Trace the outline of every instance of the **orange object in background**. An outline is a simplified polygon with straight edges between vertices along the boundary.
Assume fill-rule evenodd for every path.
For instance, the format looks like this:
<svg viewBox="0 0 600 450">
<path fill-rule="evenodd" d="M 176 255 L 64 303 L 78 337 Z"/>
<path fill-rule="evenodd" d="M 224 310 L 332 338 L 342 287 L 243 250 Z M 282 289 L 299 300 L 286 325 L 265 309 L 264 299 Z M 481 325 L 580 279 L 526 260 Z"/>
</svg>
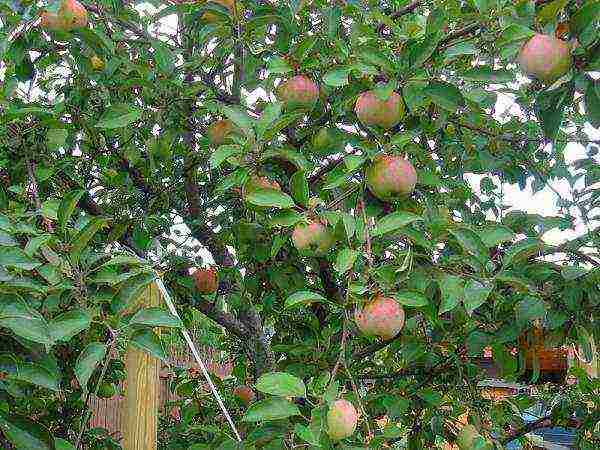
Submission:
<svg viewBox="0 0 600 450">
<path fill-rule="evenodd" d="M 519 338 L 520 348 L 524 352 L 526 368 L 531 369 L 534 364 L 534 358 L 537 358 L 539 362 L 540 372 L 549 373 L 559 373 L 566 372 L 568 367 L 567 360 L 567 350 L 565 347 L 551 348 L 546 347 L 546 337 L 543 328 L 539 327 L 534 327 Z"/>
</svg>

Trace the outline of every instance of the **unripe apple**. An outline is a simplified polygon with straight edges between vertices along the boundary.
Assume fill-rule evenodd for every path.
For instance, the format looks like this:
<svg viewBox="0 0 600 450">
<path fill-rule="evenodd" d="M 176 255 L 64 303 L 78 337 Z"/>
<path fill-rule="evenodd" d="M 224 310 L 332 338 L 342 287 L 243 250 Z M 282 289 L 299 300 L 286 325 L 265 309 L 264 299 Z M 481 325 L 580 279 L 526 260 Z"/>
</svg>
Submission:
<svg viewBox="0 0 600 450">
<path fill-rule="evenodd" d="M 299 75 L 291 78 L 279 85 L 277 89 L 277 96 L 285 105 L 287 109 L 293 109 L 297 108 L 308 109 L 312 109 L 315 105 L 319 97 L 319 88 L 311 79 L 303 75 Z"/>
<path fill-rule="evenodd" d="M 83 5 L 76 0 L 64 0 L 56 13 L 47 11 L 44 11 L 41 15 L 41 21 L 40 23 L 43 28 L 56 31 L 71 31 L 78 28 L 82 28 L 86 26 L 88 22 L 87 11 Z"/>
<path fill-rule="evenodd" d="M 386 340 L 394 338 L 402 329 L 405 321 L 405 314 L 403 308 L 395 299 L 378 295 L 361 309 L 355 313 L 355 320 L 359 329 L 364 335 L 371 336 L 378 336 Z"/>
<path fill-rule="evenodd" d="M 387 129 L 391 128 L 398 124 L 403 118 L 405 114 L 405 108 L 404 103 L 401 97 L 398 93 L 394 92 L 385 100 L 381 100 L 374 91 L 368 91 L 361 94 L 356 101 L 355 112 L 360 122 L 366 126 L 378 126 Z"/>
<path fill-rule="evenodd" d="M 207 128 L 206 135 L 208 139 L 210 145 L 217 147 L 224 144 L 228 142 L 230 137 L 236 130 L 235 125 L 229 120 L 225 119 L 221 119 L 214 122 Z"/>
<path fill-rule="evenodd" d="M 570 69 L 572 64 L 571 49 L 568 43 L 553 36 L 548 35 L 536 34 L 522 47 L 518 57 L 518 61 L 521 68 L 527 75 L 537 79 L 545 83 L 552 83 L 567 73 Z"/>
<path fill-rule="evenodd" d="M 328 253 L 335 241 L 333 234 L 328 230 L 327 226 L 319 221 L 310 221 L 308 224 L 304 223 L 300 223 L 295 226 L 292 235 L 292 241 L 297 250 L 302 254 L 308 256 L 323 256 Z"/>
<path fill-rule="evenodd" d="M 357 425 L 358 417 L 357 411 L 349 401 L 343 399 L 339 399 L 330 404 L 327 416 L 327 430 L 329 437 L 333 440 L 339 440 L 351 436 L 355 431 Z"/>
<path fill-rule="evenodd" d="M 331 153 L 335 151 L 339 151 L 345 143 L 341 132 L 337 128 L 329 127 L 323 127 L 313 136 L 312 143 L 313 149 L 318 152 L 327 153 Z"/>
<path fill-rule="evenodd" d="M 400 156 L 394 155 L 379 155 L 373 161 L 366 171 L 366 180 L 369 190 L 378 198 L 385 201 L 403 195 L 409 195 L 414 189 L 417 182 L 417 174 L 412 164 L 407 160 Z"/>
<path fill-rule="evenodd" d="M 204 295 L 213 293 L 217 290 L 218 286 L 218 271 L 214 268 L 210 268 L 206 269 L 199 269 L 195 271 L 192 275 L 196 288 L 198 292 Z"/>
<path fill-rule="evenodd" d="M 95 55 L 90 58 L 90 63 L 92 67 L 94 70 L 99 71 L 103 70 L 105 66 L 104 61 L 100 58 Z"/>
<path fill-rule="evenodd" d="M 238 397 L 245 405 L 249 405 L 255 401 L 256 396 L 253 390 L 249 386 L 245 385 L 240 385 L 235 388 L 233 392 L 234 396 Z"/>
</svg>

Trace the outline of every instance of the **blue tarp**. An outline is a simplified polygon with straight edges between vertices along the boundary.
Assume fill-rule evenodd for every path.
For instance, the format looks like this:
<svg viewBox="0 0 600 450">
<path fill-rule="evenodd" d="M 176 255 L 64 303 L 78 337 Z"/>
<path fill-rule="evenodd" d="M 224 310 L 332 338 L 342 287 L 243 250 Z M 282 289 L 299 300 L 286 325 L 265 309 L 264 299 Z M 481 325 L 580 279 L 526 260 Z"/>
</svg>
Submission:
<svg viewBox="0 0 600 450">
<path fill-rule="evenodd" d="M 564 446 L 571 449 L 575 449 L 574 444 L 575 433 L 571 430 L 560 427 L 551 427 L 553 428 L 548 428 L 536 430 L 533 434 L 534 434 L 543 438 L 545 442 Z M 533 422 L 539 418 L 538 416 L 528 413 L 523 413 L 523 419 L 528 423 Z M 523 448 L 520 444 L 513 442 L 506 446 L 506 450 L 517 450 Z"/>
</svg>

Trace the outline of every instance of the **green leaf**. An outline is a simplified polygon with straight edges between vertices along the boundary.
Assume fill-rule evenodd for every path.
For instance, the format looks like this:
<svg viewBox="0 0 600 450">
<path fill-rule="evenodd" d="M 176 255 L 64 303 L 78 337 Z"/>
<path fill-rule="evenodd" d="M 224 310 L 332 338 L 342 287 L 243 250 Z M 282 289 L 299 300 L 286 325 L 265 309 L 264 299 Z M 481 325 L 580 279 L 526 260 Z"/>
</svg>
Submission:
<svg viewBox="0 0 600 450">
<path fill-rule="evenodd" d="M 26 254 L 20 247 L 10 247 L 0 246 L 0 266 L 11 267 L 18 269 L 29 270 L 35 269 L 41 265 L 39 261 Z"/>
<path fill-rule="evenodd" d="M 243 422 L 251 422 L 270 421 L 284 419 L 292 416 L 301 415 L 300 411 L 296 405 L 282 398 L 270 398 L 257 402 L 250 406 L 248 410 L 245 414 L 242 419 Z"/>
<path fill-rule="evenodd" d="M 285 74 L 290 72 L 293 70 L 286 60 L 279 56 L 274 56 L 268 61 L 267 66 L 267 71 L 271 74 Z"/>
<path fill-rule="evenodd" d="M 42 235 L 36 236 L 30 239 L 25 247 L 24 251 L 28 256 L 33 257 L 35 253 L 36 253 L 40 246 L 45 244 L 52 239 L 52 235 L 48 234 L 44 234 Z"/>
<path fill-rule="evenodd" d="M 51 129 L 47 131 L 46 136 L 46 143 L 47 147 L 51 150 L 55 150 L 60 148 L 64 146 L 68 135 L 68 130 L 61 128 Z"/>
<path fill-rule="evenodd" d="M 513 72 L 506 70 L 495 70 L 488 66 L 478 66 L 474 68 L 462 73 L 461 77 L 466 80 L 475 82 L 498 83 L 498 84 L 503 83 L 511 82 L 515 80 L 515 75 Z"/>
<path fill-rule="evenodd" d="M 503 258 L 503 266 L 508 266 L 514 262 L 536 255 L 543 249 L 543 245 L 537 238 L 527 238 L 513 244 L 507 250 Z"/>
<path fill-rule="evenodd" d="M 262 207 L 270 207 L 282 209 L 286 209 L 291 208 L 295 205 L 293 199 L 285 193 L 275 189 L 262 188 L 260 189 L 253 190 L 249 193 L 245 197 L 248 202 L 254 205 Z"/>
<path fill-rule="evenodd" d="M 309 291 L 298 291 L 288 297 L 285 301 L 285 309 L 290 308 L 315 302 L 323 302 L 327 300 L 321 295 L 317 293 Z"/>
<path fill-rule="evenodd" d="M 148 261 L 147 261 L 135 256 L 125 255 L 118 255 L 111 257 L 111 259 L 102 264 L 99 268 L 121 265 L 136 266 L 148 264 Z"/>
<path fill-rule="evenodd" d="M 386 215 L 377 222 L 376 226 L 372 232 L 373 237 L 379 236 L 396 230 L 411 224 L 416 221 L 422 221 L 423 219 L 419 216 L 409 212 L 399 211 Z"/>
<path fill-rule="evenodd" d="M 275 123 L 270 127 L 266 129 L 263 135 L 262 140 L 266 142 L 274 138 L 280 131 L 289 126 L 297 122 L 304 116 L 304 113 L 300 111 L 293 111 L 285 114 L 275 121 Z"/>
<path fill-rule="evenodd" d="M 146 329 L 137 332 L 132 335 L 130 342 L 131 345 L 145 352 L 154 357 L 163 361 L 167 361 L 167 356 L 163 345 L 158 335 L 156 335 L 153 331 Z"/>
<path fill-rule="evenodd" d="M 368 160 L 365 156 L 353 155 L 349 155 L 345 157 L 344 158 L 344 164 L 346 167 L 347 171 L 351 172 L 356 170 L 357 169 L 361 166 Z"/>
<path fill-rule="evenodd" d="M 281 210 L 274 214 L 268 224 L 272 227 L 287 227 L 292 226 L 304 219 L 304 216 L 298 212 L 294 210 Z"/>
<path fill-rule="evenodd" d="M 83 249 L 87 246 L 90 241 L 99 230 L 107 224 L 107 219 L 103 218 L 94 217 L 78 234 L 74 236 L 70 243 L 71 247 L 71 256 L 76 260 L 78 260 L 79 256 Z"/>
<path fill-rule="evenodd" d="M 150 272 L 145 272 L 128 279 L 122 284 L 118 292 L 112 300 L 112 310 L 116 313 L 120 313 L 130 306 L 142 293 L 149 284 L 154 281 L 156 277 L 154 273 Z"/>
<path fill-rule="evenodd" d="M 29 383 L 51 390 L 56 391 L 60 391 L 60 375 L 52 372 L 43 366 L 35 363 L 26 362 L 17 364 L 16 367 L 15 373 L 10 375 L 10 378 L 13 379 Z"/>
<path fill-rule="evenodd" d="M 596 128 L 600 128 L 600 81 L 593 81 L 589 80 L 585 95 L 585 110 L 587 114 L 587 118 L 592 125 Z M 600 2 L 598 2 L 599 8 L 600 12 Z"/>
<path fill-rule="evenodd" d="M 47 430 L 37 423 L 23 417 L 11 414 L 8 418 L 0 414 L 0 430 L 8 441 L 18 450 L 55 450 L 51 437 Z"/>
<path fill-rule="evenodd" d="M 142 111 L 128 104 L 116 104 L 109 108 L 103 115 L 100 121 L 94 126 L 97 128 L 110 129 L 123 128 L 135 122 L 140 119 L 142 115 Z"/>
<path fill-rule="evenodd" d="M 236 126 L 242 130 L 244 134 L 248 137 L 253 136 L 253 120 L 250 118 L 245 110 L 238 106 L 229 106 L 220 104 L 219 107 L 220 112 L 233 122 Z"/>
<path fill-rule="evenodd" d="M 69 220 L 74 211 L 76 206 L 78 202 L 85 193 L 85 190 L 77 190 L 75 191 L 71 191 L 66 194 L 62 200 L 58 209 L 57 215 L 60 228 L 64 230 L 66 224 Z"/>
<path fill-rule="evenodd" d="M 356 230 L 356 223 L 355 219 L 351 214 L 347 213 L 342 213 L 342 219 L 347 238 L 347 239 L 351 239 L 353 237 Z"/>
<path fill-rule="evenodd" d="M 53 344 L 48 325 L 43 316 L 35 310 L 27 306 L 25 302 L 18 298 L 10 303 L 0 304 L 0 326 L 8 328 L 17 335 L 29 340 L 49 346 Z"/>
<path fill-rule="evenodd" d="M 321 447 L 320 442 L 319 436 L 315 434 L 315 433 L 311 428 L 296 422 L 294 429 L 294 434 L 301 439 L 306 442 L 307 442 L 313 446 Z"/>
<path fill-rule="evenodd" d="M 291 209 L 285 209 L 287 210 L 278 211 L 274 214 L 269 222 L 269 226 L 274 227 L 290 227 L 294 225 L 303 220 L 304 220 L 304 216 L 298 212 Z"/>
<path fill-rule="evenodd" d="M 570 266 L 563 266 L 561 269 L 561 274 L 565 280 L 570 281 L 580 278 L 588 274 L 588 270 L 582 267 Z"/>
<path fill-rule="evenodd" d="M 360 252 L 349 248 L 342 248 L 338 253 L 334 264 L 334 268 L 339 274 L 343 274 L 352 269 L 357 258 Z"/>
<path fill-rule="evenodd" d="M 344 86 L 348 84 L 348 77 L 350 73 L 350 69 L 346 67 L 341 67 L 332 70 L 328 72 L 324 75 L 323 82 L 327 85 L 334 87 L 340 87 Z"/>
<path fill-rule="evenodd" d="M 532 296 L 528 296 L 517 303 L 516 308 L 516 316 L 518 320 L 532 322 L 532 321 L 543 318 L 546 313 L 546 308 L 544 302 L 540 299 Z"/>
<path fill-rule="evenodd" d="M 309 195 L 310 195 L 308 182 L 306 176 L 306 171 L 296 171 L 292 176 L 290 180 L 290 189 L 293 199 L 299 204 L 305 207 L 308 207 Z"/>
<path fill-rule="evenodd" d="M 528 39 L 536 33 L 529 28 L 522 25 L 516 23 L 512 23 L 506 28 L 502 32 L 496 42 L 497 47 L 501 48 L 510 44 L 527 39 Z"/>
<path fill-rule="evenodd" d="M 222 163 L 232 156 L 242 153 L 245 149 L 239 145 L 221 145 L 212 153 L 209 159 L 210 167 L 213 169 L 220 167 Z"/>
<path fill-rule="evenodd" d="M 443 33 L 436 33 L 438 34 L 426 36 L 422 41 L 412 44 L 409 48 L 409 56 L 410 66 L 413 70 L 419 67 L 433 55 L 437 48 L 441 38 L 443 37 Z"/>
<path fill-rule="evenodd" d="M 166 75 L 172 74 L 175 68 L 175 61 L 176 57 L 169 47 L 163 42 L 159 40 L 155 40 L 151 42 L 154 49 L 154 53 L 153 54 L 154 58 L 157 63 L 157 67 L 160 72 Z"/>
<path fill-rule="evenodd" d="M 79 355 L 76 361 L 74 370 L 77 380 L 84 391 L 87 391 L 87 384 L 91 376 L 101 360 L 102 361 L 105 356 L 107 351 L 107 347 L 104 343 L 96 342 L 92 342 L 86 346 L 82 352 Z"/>
<path fill-rule="evenodd" d="M 481 14 L 485 14 L 486 13 L 494 6 L 495 2 L 496 1 L 490 0 L 473 0 L 475 4 L 475 5 Z"/>
<path fill-rule="evenodd" d="M 487 224 L 480 230 L 478 232 L 479 237 L 487 248 L 491 248 L 496 246 L 504 242 L 512 241 L 515 237 L 515 233 L 507 227 L 499 224 Z"/>
<path fill-rule="evenodd" d="M 592 1 L 587 2 L 572 15 L 569 26 L 571 34 L 578 36 L 592 24 L 596 22 L 600 21 L 600 1 Z"/>
<path fill-rule="evenodd" d="M 584 362 L 587 364 L 591 363 L 595 357 L 595 348 L 593 336 L 584 326 L 578 325 L 577 328 L 577 333 L 579 348 L 581 355 L 584 359 Z"/>
<path fill-rule="evenodd" d="M 552 91 L 543 91 L 537 96 L 534 108 L 536 114 L 541 123 L 542 128 L 546 137 L 551 140 L 555 139 L 561 126 L 563 119 L 565 107 L 572 104 L 574 90 L 570 84 L 564 88 L 560 88 Z"/>
<path fill-rule="evenodd" d="M 76 450 L 75 446 L 71 443 L 70 442 L 60 438 L 56 438 L 54 439 L 55 449 L 58 450 Z"/>
<path fill-rule="evenodd" d="M 537 14 L 538 21 L 543 24 L 547 23 L 552 22 L 556 19 L 559 13 L 567 4 L 569 0 L 555 0 L 543 6 Z"/>
<path fill-rule="evenodd" d="M 256 381 L 255 388 L 259 391 L 268 394 L 283 397 L 306 397 L 306 387 L 303 381 L 299 378 L 284 372 L 271 372 L 263 375 Z"/>
<path fill-rule="evenodd" d="M 488 259 L 488 250 L 484 243 L 481 240 L 478 235 L 471 230 L 465 227 L 461 227 L 448 230 L 455 237 L 461 246 L 468 252 L 479 259 L 482 263 Z"/>
<path fill-rule="evenodd" d="M 464 105 L 464 99 L 459 89 L 455 86 L 445 82 L 433 81 L 424 89 L 425 94 L 436 104 L 442 108 L 447 110 L 450 112 L 455 112 L 460 107 Z"/>
<path fill-rule="evenodd" d="M 442 296 L 441 302 L 438 314 L 441 315 L 454 309 L 464 297 L 464 292 L 465 288 L 464 284 L 464 280 L 460 277 L 454 275 L 444 274 L 438 282 L 439 284 Z"/>
<path fill-rule="evenodd" d="M 67 342 L 73 337 L 90 326 L 92 318 L 87 311 L 80 309 L 75 309 L 64 313 L 50 321 L 49 326 L 50 334 L 53 340 Z"/>
<path fill-rule="evenodd" d="M 468 55 L 474 55 L 478 53 L 477 49 L 472 43 L 468 42 L 458 42 L 445 50 L 446 58 L 452 58 L 457 56 Z"/>
<path fill-rule="evenodd" d="M 411 307 L 421 307 L 429 305 L 429 301 L 425 295 L 416 291 L 410 291 L 406 290 L 397 293 L 393 296 L 401 305 Z"/>
<path fill-rule="evenodd" d="M 464 291 L 463 305 L 470 315 L 475 310 L 485 303 L 492 290 L 492 285 L 483 283 L 473 279 L 469 279 L 466 283 Z"/>
<path fill-rule="evenodd" d="M 5 232 L 0 230 L 0 246 L 18 246 L 20 243 L 9 234 Z"/>
<path fill-rule="evenodd" d="M 167 327 L 180 328 L 184 326 L 180 319 L 174 316 L 167 310 L 157 307 L 140 309 L 130 320 L 130 325 L 139 325 L 157 327 Z"/>
<path fill-rule="evenodd" d="M 262 112 L 260 117 L 256 123 L 256 127 L 257 138 L 260 140 L 268 129 L 280 118 L 283 110 L 282 103 L 280 102 L 275 102 L 273 103 L 269 103 Z"/>
</svg>

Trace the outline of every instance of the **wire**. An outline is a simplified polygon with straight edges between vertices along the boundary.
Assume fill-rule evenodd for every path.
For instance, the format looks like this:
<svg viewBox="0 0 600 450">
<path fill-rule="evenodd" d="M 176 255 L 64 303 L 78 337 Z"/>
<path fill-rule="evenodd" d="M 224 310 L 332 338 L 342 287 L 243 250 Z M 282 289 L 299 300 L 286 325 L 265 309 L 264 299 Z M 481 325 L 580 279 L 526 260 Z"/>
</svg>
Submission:
<svg viewBox="0 0 600 450">
<path fill-rule="evenodd" d="M 206 367 L 201 358 L 193 341 L 186 327 L 182 327 L 181 332 L 202 372 L 208 383 L 212 393 L 228 422 L 238 441 L 242 442 L 240 435 L 217 389 L 213 383 Z M 157 273 L 156 283 L 172 315 L 180 319 L 181 319 L 169 294 L 162 280 Z"/>
</svg>

